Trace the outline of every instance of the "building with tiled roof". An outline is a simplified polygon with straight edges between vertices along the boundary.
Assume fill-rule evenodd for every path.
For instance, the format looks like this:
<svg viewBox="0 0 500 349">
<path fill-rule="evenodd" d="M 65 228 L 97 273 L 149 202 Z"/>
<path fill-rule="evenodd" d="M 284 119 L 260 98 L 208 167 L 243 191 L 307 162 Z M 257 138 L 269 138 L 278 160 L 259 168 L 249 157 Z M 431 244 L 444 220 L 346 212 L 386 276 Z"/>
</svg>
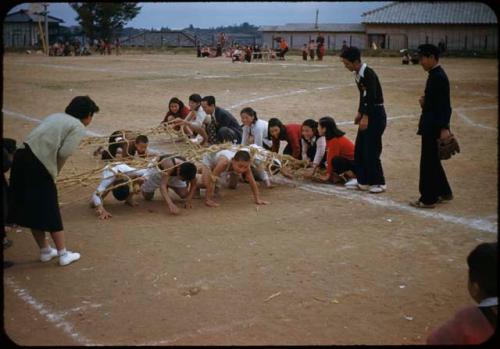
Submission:
<svg viewBox="0 0 500 349">
<path fill-rule="evenodd" d="M 378 47 L 397 50 L 405 48 L 415 48 L 424 43 L 432 43 L 436 45 L 440 43 L 450 50 L 463 50 L 496 51 L 497 47 L 498 22 L 495 13 L 488 5 L 478 2 L 395 2 L 383 7 L 362 14 L 362 22 L 365 26 L 369 46 L 375 43 Z"/>
<path fill-rule="evenodd" d="M 427 43 L 440 44 L 450 50 L 496 51 L 498 38 L 497 21 L 495 13 L 488 5 L 478 2 L 394 2 L 363 14 L 360 23 L 348 24 L 327 23 L 323 24 L 305 23 L 291 23 L 283 25 L 262 26 L 258 29 L 263 33 L 263 42 L 270 47 L 277 46 L 275 38 L 284 37 L 292 48 L 300 48 L 311 39 L 315 38 L 319 32 L 324 33 L 326 49 L 340 49 L 344 41 L 350 46 L 356 46 L 362 49 L 370 48 L 398 50 L 409 48 L 414 50 L 419 44 Z"/>
</svg>

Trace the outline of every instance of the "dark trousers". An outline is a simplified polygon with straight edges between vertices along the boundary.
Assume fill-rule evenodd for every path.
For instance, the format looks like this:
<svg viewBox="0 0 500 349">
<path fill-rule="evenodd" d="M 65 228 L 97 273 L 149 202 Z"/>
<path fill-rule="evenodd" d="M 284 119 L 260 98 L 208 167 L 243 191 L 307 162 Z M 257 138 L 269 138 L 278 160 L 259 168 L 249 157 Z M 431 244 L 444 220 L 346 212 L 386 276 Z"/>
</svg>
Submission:
<svg viewBox="0 0 500 349">
<path fill-rule="evenodd" d="M 350 170 L 351 172 L 352 170 L 355 174 L 355 162 L 346 158 L 339 156 L 332 158 L 332 162 L 331 164 L 333 171 L 333 173 L 339 174 L 339 175 Z"/>
<path fill-rule="evenodd" d="M 233 129 L 226 127 L 222 127 L 217 130 L 217 139 L 219 143 L 229 142 L 232 143 L 241 143 L 241 139 L 238 134 L 238 133 L 233 130 Z"/>
<path fill-rule="evenodd" d="M 438 200 L 438 196 L 451 196 L 452 192 L 445 173 L 438 155 L 437 140 L 439 137 L 439 130 L 427 133 L 422 136 L 421 154 L 420 165 L 420 172 L 419 189 L 421 196 L 420 201 L 425 204 L 435 204 Z"/>
<path fill-rule="evenodd" d="M 386 127 L 386 116 L 384 107 L 382 106 L 376 108 L 372 115 L 369 115 L 369 120 L 367 129 L 358 131 L 355 144 L 355 157 L 356 169 L 355 171 L 357 178 L 359 184 L 368 185 L 385 185 L 385 180 L 382 166 L 380 158 L 382 151 L 382 136 Z"/>
</svg>

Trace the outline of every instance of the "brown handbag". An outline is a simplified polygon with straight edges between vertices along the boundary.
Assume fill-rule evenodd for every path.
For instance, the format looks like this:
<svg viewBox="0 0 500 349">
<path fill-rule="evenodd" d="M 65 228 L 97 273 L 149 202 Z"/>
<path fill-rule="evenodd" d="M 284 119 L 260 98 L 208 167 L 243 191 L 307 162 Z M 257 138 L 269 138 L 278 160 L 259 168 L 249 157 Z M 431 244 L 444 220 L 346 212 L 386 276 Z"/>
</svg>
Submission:
<svg viewBox="0 0 500 349">
<path fill-rule="evenodd" d="M 442 160 L 446 160 L 451 158 L 451 157 L 457 153 L 460 153 L 460 148 L 457 140 L 455 136 L 451 133 L 450 134 L 450 135 L 444 139 L 439 139 L 437 140 L 438 146 L 438 150 L 439 158 Z"/>
</svg>

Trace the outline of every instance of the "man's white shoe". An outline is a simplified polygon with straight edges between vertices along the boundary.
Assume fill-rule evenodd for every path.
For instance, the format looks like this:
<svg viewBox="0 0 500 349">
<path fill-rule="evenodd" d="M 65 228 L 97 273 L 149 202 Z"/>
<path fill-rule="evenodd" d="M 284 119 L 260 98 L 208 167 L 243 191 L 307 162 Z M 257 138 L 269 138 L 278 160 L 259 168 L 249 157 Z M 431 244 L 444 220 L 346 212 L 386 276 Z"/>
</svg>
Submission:
<svg viewBox="0 0 500 349">
<path fill-rule="evenodd" d="M 347 189 L 357 189 L 358 185 L 358 182 L 356 178 L 352 178 L 354 179 L 350 179 L 347 183 L 346 181 L 345 186 Z"/>
<path fill-rule="evenodd" d="M 76 252 L 73 252 L 67 251 L 59 257 L 59 265 L 64 266 L 69 264 L 80 259 L 80 254 Z"/>
<path fill-rule="evenodd" d="M 369 191 L 371 193 L 376 193 L 374 194 L 385 192 L 386 188 L 386 185 L 371 185 Z"/>
<path fill-rule="evenodd" d="M 359 190 L 363 191 L 367 191 L 371 188 L 370 187 L 369 185 L 359 184 L 359 182 L 357 186 Z"/>
<path fill-rule="evenodd" d="M 49 252 L 41 252 L 40 255 L 40 261 L 43 262 L 47 262 L 58 256 L 58 253 L 56 249 L 52 248 L 51 248 Z"/>
</svg>

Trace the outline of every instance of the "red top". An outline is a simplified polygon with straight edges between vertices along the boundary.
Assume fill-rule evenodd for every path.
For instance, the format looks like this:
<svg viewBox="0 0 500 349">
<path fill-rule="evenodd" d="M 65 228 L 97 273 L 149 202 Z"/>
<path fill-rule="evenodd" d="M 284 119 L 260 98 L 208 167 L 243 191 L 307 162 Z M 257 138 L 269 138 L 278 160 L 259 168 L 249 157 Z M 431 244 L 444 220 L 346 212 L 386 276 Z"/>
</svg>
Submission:
<svg viewBox="0 0 500 349">
<path fill-rule="evenodd" d="M 189 107 L 185 106 L 180 110 L 179 110 L 177 114 L 174 114 L 169 110 L 166 115 L 163 121 L 163 122 L 167 122 L 169 116 L 173 116 L 176 118 L 180 118 L 185 119 L 188 115 L 190 112 L 190 111 Z"/>
<path fill-rule="evenodd" d="M 482 343 L 489 339 L 494 333 L 494 329 L 493 327 L 477 306 L 468 306 L 459 311 L 449 320 L 441 326 L 433 331 L 427 339 L 427 344 L 436 345 L 446 345 L 453 344 L 457 345 L 478 344 Z"/>
<path fill-rule="evenodd" d="M 327 159 L 326 163 L 327 169 L 327 174 L 331 176 L 332 170 L 332 159 L 338 156 L 343 157 L 349 160 L 354 160 L 354 144 L 350 139 L 345 136 L 335 137 L 330 139 L 326 141 L 327 145 L 326 146 Z"/>
<path fill-rule="evenodd" d="M 285 125 L 286 131 L 286 140 L 290 146 L 292 151 L 292 156 L 297 159 L 301 159 L 301 141 L 300 143 L 301 135 L 301 128 L 302 128 L 300 124 L 289 124 Z M 279 152 L 280 141 L 273 138 L 272 142 L 273 142 L 271 150 L 274 152 Z"/>
</svg>

